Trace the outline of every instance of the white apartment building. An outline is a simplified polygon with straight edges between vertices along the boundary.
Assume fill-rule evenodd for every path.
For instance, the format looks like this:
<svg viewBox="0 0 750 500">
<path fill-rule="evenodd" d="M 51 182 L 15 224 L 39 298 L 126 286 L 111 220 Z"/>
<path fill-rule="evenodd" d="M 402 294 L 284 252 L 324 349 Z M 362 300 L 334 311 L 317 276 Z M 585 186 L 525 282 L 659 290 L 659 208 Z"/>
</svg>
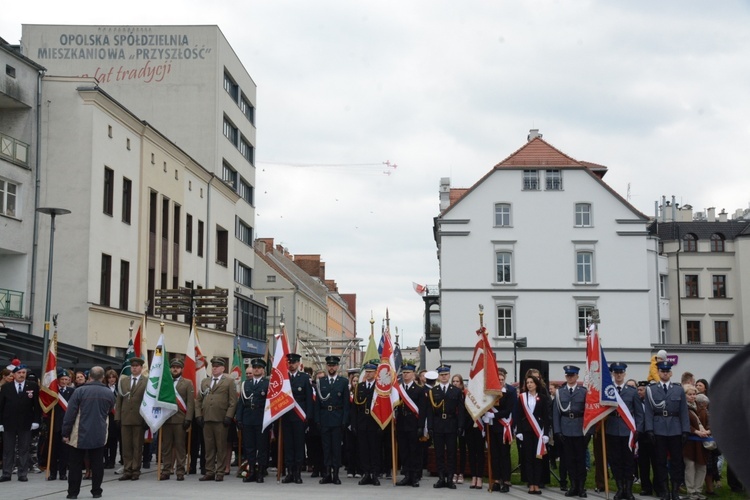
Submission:
<svg viewBox="0 0 750 500">
<path fill-rule="evenodd" d="M 434 222 L 440 270 L 441 361 L 453 365 L 453 371 L 467 376 L 479 322 L 479 305 L 484 305 L 484 319 L 499 363 L 513 375 L 513 339 L 527 338 L 527 347 L 518 350 L 517 359 L 547 359 L 551 379 L 562 379 L 562 366 L 568 364 L 585 365 L 586 322 L 593 309 L 598 309 L 601 318 L 600 333 L 609 361 L 623 360 L 630 364 L 629 376 L 645 378 L 653 344 L 657 342 L 660 321 L 655 284 L 657 279 L 656 241 L 647 231 L 649 220 L 602 180 L 608 167 L 577 160 L 559 151 L 532 129 L 527 143 L 493 168 L 468 189 L 451 189 L 449 178 L 440 181 L 441 212 Z"/>
</svg>

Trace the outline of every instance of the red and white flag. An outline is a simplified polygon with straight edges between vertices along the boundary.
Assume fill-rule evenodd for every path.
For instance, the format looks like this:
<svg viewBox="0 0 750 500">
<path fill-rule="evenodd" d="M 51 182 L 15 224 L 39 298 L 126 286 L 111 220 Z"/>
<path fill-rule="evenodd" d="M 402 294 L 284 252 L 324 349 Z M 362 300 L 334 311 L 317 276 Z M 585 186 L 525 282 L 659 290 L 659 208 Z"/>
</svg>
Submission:
<svg viewBox="0 0 750 500">
<path fill-rule="evenodd" d="M 418 295 L 423 296 L 426 294 L 427 290 L 427 286 L 425 285 L 421 285 L 415 282 L 413 282 L 413 287 L 415 291 Z"/>
<path fill-rule="evenodd" d="M 300 418 L 304 421 L 306 417 L 305 412 L 294 399 L 290 381 L 287 357 L 289 350 L 286 338 L 285 327 L 282 326 L 281 333 L 275 335 L 276 339 L 276 344 L 268 390 L 266 398 L 263 421 L 263 431 L 276 420 L 289 411 L 294 410 Z"/>
<path fill-rule="evenodd" d="M 60 398 L 59 391 L 59 387 L 57 377 L 57 358 L 56 354 L 57 348 L 57 333 L 55 332 L 49 345 L 45 369 L 39 394 L 40 405 L 44 413 L 48 413 L 59 401 L 63 410 L 67 410 L 67 403 L 64 398 Z"/>
<path fill-rule="evenodd" d="M 195 397 L 197 399 L 200 389 L 200 385 L 202 381 L 207 375 L 206 366 L 207 368 L 206 359 L 201 349 L 198 336 L 195 327 L 195 323 L 193 320 L 186 350 L 186 356 L 184 362 L 183 376 L 193 384 Z"/>
<path fill-rule="evenodd" d="M 399 392 L 400 387 L 396 375 L 394 355 L 394 348 L 390 336 L 390 332 L 387 326 L 383 336 L 383 349 L 381 355 L 381 360 L 376 373 L 374 390 L 375 394 L 372 400 L 371 411 L 370 413 L 382 429 L 386 427 L 393 417 L 395 407 L 398 403 L 400 399 Z"/>
<path fill-rule="evenodd" d="M 470 372 L 470 376 L 466 391 L 465 406 L 474 421 L 478 420 L 493 407 L 497 398 L 502 395 L 502 387 L 500 383 L 496 360 L 488 339 L 486 327 L 482 327 L 476 332 L 479 337 L 474 350 Z"/>
</svg>

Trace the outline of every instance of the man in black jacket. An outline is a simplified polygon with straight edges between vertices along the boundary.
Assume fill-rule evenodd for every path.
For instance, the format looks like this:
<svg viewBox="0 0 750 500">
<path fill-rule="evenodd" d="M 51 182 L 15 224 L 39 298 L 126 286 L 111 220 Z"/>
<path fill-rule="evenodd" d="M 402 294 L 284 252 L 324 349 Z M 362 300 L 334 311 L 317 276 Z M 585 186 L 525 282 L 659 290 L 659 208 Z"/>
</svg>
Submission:
<svg viewBox="0 0 750 500">
<path fill-rule="evenodd" d="M 268 441 L 270 427 L 263 431 L 263 422 L 265 405 L 269 382 L 265 375 L 266 362 L 260 358 L 251 359 L 251 367 L 243 385 L 238 402 L 236 416 L 237 424 L 242 430 L 242 442 L 244 457 L 248 464 L 247 476 L 243 477 L 243 482 L 254 482 L 263 483 L 266 472 Z"/>
<path fill-rule="evenodd" d="M 465 409 L 462 391 L 450 383 L 450 365 L 443 364 L 436 369 L 438 376 L 438 382 L 428 393 L 429 402 L 427 418 L 429 433 L 433 438 L 436 463 L 439 479 L 432 487 L 437 488 L 457 489 L 452 480 L 452 476 L 456 469 L 457 436 L 464 434 L 463 424 L 465 420 Z"/>
<path fill-rule="evenodd" d="M 18 480 L 22 482 L 28 481 L 27 476 L 29 464 L 29 452 L 31 441 L 32 431 L 38 429 L 41 415 L 39 401 L 38 386 L 26 382 L 27 368 L 22 364 L 15 367 L 13 373 L 14 381 L 4 384 L 0 390 L 0 432 L 3 432 L 3 470 L 0 482 L 10 481 L 15 460 L 16 447 L 19 455 Z"/>
<path fill-rule="evenodd" d="M 422 465 L 422 449 L 419 438 L 423 436 L 426 417 L 425 392 L 424 387 L 415 382 L 415 365 L 407 362 L 402 365 L 401 370 L 402 375 L 401 390 L 401 403 L 395 411 L 399 455 L 405 477 L 397 483 L 397 486 L 407 486 L 418 487 Z"/>
<path fill-rule="evenodd" d="M 75 499 L 80 491 L 84 458 L 87 454 L 90 460 L 92 472 L 92 487 L 91 492 L 94 498 L 101 498 L 102 494 L 101 486 L 104 473 L 104 465 L 103 456 L 107 438 L 108 416 L 115 406 L 115 397 L 112 392 L 103 382 L 105 372 L 102 367 L 96 366 L 91 369 L 88 382 L 75 390 L 68 404 L 68 409 L 65 414 L 62 430 L 62 441 L 72 446 L 69 451 L 70 463 L 67 498 Z"/>
</svg>

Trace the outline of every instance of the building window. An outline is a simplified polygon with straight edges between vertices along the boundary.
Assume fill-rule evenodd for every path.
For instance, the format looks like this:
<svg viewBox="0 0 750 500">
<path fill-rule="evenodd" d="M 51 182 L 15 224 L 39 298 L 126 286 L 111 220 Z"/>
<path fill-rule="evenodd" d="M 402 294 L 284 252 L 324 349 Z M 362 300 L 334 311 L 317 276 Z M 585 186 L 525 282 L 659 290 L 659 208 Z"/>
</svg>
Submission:
<svg viewBox="0 0 750 500">
<path fill-rule="evenodd" d="M 111 277 L 111 267 L 112 259 L 110 255 L 102 254 L 100 280 L 100 305 L 105 306 L 110 306 Z"/>
<path fill-rule="evenodd" d="M 579 305 L 577 308 L 578 336 L 585 337 L 588 331 L 588 324 L 591 319 L 595 307 L 590 305 Z"/>
<path fill-rule="evenodd" d="M 693 233 L 689 233 L 683 236 L 683 252 L 697 252 L 697 238 Z"/>
<path fill-rule="evenodd" d="M 162 197 L 162 238 L 164 241 L 168 241 L 169 235 L 169 212 L 170 200 L 166 197 Z"/>
<path fill-rule="evenodd" d="M 123 177 L 122 200 L 122 221 L 128 224 L 132 223 L 131 222 L 132 193 L 132 180 Z"/>
<path fill-rule="evenodd" d="M 246 202 L 252 206 L 254 202 L 254 191 L 252 186 L 240 177 L 239 194 Z"/>
<path fill-rule="evenodd" d="M 0 214 L 10 217 L 16 217 L 16 212 L 18 189 L 18 185 L 2 179 L 0 179 Z"/>
<path fill-rule="evenodd" d="M 507 227 L 511 226 L 511 205 L 506 203 L 495 203 L 495 227 Z"/>
<path fill-rule="evenodd" d="M 498 326 L 497 331 L 498 337 L 508 338 L 512 338 L 513 334 L 512 327 L 512 307 L 506 306 L 500 306 L 497 308 L 498 322 Z"/>
<path fill-rule="evenodd" d="M 668 275 L 660 275 L 659 278 L 659 288 L 660 298 L 664 299 L 668 298 Z"/>
<path fill-rule="evenodd" d="M 254 113 L 255 109 L 253 105 L 246 99 L 244 95 L 243 95 L 240 102 L 240 108 L 243 113 L 250 123 L 254 125 Z"/>
<path fill-rule="evenodd" d="M 547 170 L 545 172 L 546 190 L 562 190 L 562 172 L 559 170 Z"/>
<path fill-rule="evenodd" d="M 593 252 L 577 252 L 576 257 L 576 279 L 577 283 L 581 283 L 588 284 L 593 283 Z"/>
<path fill-rule="evenodd" d="M 701 334 L 700 321 L 692 320 L 686 321 L 687 339 L 688 344 L 694 344 L 701 343 Z"/>
<path fill-rule="evenodd" d="M 511 252 L 496 252 L 496 283 L 512 283 L 511 268 Z"/>
<path fill-rule="evenodd" d="M 187 252 L 192 252 L 193 233 L 192 229 L 193 223 L 193 218 L 191 214 L 186 214 L 186 228 L 185 232 L 186 236 L 186 243 L 185 247 Z"/>
<path fill-rule="evenodd" d="M 106 214 L 111 216 L 113 213 L 113 204 L 114 182 L 114 173 L 112 169 L 106 167 L 104 168 L 103 201 L 103 212 Z"/>
<path fill-rule="evenodd" d="M 238 143 L 238 139 L 239 135 L 237 127 L 235 126 L 225 117 L 223 123 L 223 133 L 230 142 L 237 147 Z"/>
<path fill-rule="evenodd" d="M 267 275 L 267 282 L 271 283 L 276 282 L 276 275 Z"/>
<path fill-rule="evenodd" d="M 233 189 L 236 189 L 237 185 L 237 172 L 228 164 L 225 161 L 222 166 L 222 180 L 232 186 Z"/>
<path fill-rule="evenodd" d="M 539 190 L 539 170 L 523 170 L 523 190 Z"/>
<path fill-rule="evenodd" d="M 119 309 L 124 310 L 128 310 L 129 285 L 129 281 L 130 265 L 128 261 L 121 260 L 120 273 L 119 307 Z"/>
<path fill-rule="evenodd" d="M 252 270 L 237 260 L 235 260 L 234 278 L 235 282 L 247 287 L 252 287 Z"/>
<path fill-rule="evenodd" d="M 240 137 L 239 150 L 243 157 L 248 160 L 249 163 L 254 164 L 254 150 L 253 146 L 248 143 L 243 137 Z"/>
<path fill-rule="evenodd" d="M 710 239 L 711 247 L 711 252 L 725 252 L 725 241 L 724 236 L 718 233 L 712 234 Z"/>
<path fill-rule="evenodd" d="M 714 298 L 726 298 L 726 275 L 712 275 L 712 290 Z"/>
<path fill-rule="evenodd" d="M 178 246 L 180 242 L 181 216 L 181 207 L 175 204 L 173 211 L 174 211 L 173 218 L 174 219 L 173 226 L 173 243 Z"/>
<path fill-rule="evenodd" d="M 216 263 L 222 266 L 226 267 L 228 258 L 228 231 L 218 226 L 217 225 L 216 234 L 217 241 L 216 244 Z"/>
<path fill-rule="evenodd" d="M 591 227 L 591 204 L 587 203 L 577 203 L 575 206 L 575 227 Z"/>
<path fill-rule="evenodd" d="M 235 234 L 237 239 L 238 239 L 247 245 L 252 247 L 253 237 L 253 232 L 252 227 L 247 224 L 243 221 L 236 215 L 236 230 Z"/>
<path fill-rule="evenodd" d="M 714 321 L 714 328 L 715 342 L 718 344 L 728 344 L 728 321 Z"/>
<path fill-rule="evenodd" d="M 666 340 L 668 336 L 669 326 L 669 321 L 667 320 L 662 320 L 660 324 L 660 343 L 666 343 Z"/>
<path fill-rule="evenodd" d="M 198 230 L 197 239 L 197 254 L 199 257 L 203 257 L 204 251 L 203 249 L 204 245 L 204 222 L 198 219 L 198 225 L 197 232 Z"/>
<path fill-rule="evenodd" d="M 223 84 L 224 88 L 232 98 L 235 103 L 237 103 L 239 98 L 239 86 L 237 85 L 229 74 L 225 72 L 224 77 Z"/>
<path fill-rule="evenodd" d="M 695 298 L 699 297 L 698 282 L 698 275 L 687 275 L 687 273 L 684 277 L 685 285 L 685 298 Z"/>
<path fill-rule="evenodd" d="M 16 77 L 16 71 L 15 67 L 11 66 L 6 64 L 6 75 L 10 77 L 15 79 Z"/>
</svg>

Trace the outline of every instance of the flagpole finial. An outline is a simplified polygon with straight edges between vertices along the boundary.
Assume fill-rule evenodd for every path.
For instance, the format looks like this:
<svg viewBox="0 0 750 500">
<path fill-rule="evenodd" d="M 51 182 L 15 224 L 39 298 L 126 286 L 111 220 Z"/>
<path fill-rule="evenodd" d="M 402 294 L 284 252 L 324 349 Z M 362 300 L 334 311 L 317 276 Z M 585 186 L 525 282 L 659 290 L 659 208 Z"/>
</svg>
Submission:
<svg viewBox="0 0 750 500">
<path fill-rule="evenodd" d="M 371 314 L 370 323 L 372 325 L 374 325 L 375 321 L 373 316 L 373 312 L 371 310 Z"/>
<path fill-rule="evenodd" d="M 162 318 L 162 321 L 160 323 L 160 330 L 163 335 L 164 332 L 164 326 L 165 324 Z"/>
<path fill-rule="evenodd" d="M 484 327 L 483 322 L 484 310 L 484 306 L 481 304 L 479 304 L 479 315 L 480 327 L 482 328 Z"/>
<path fill-rule="evenodd" d="M 53 315 L 53 324 L 56 330 L 58 323 L 57 319 L 59 314 L 59 313 L 57 313 Z"/>
</svg>

